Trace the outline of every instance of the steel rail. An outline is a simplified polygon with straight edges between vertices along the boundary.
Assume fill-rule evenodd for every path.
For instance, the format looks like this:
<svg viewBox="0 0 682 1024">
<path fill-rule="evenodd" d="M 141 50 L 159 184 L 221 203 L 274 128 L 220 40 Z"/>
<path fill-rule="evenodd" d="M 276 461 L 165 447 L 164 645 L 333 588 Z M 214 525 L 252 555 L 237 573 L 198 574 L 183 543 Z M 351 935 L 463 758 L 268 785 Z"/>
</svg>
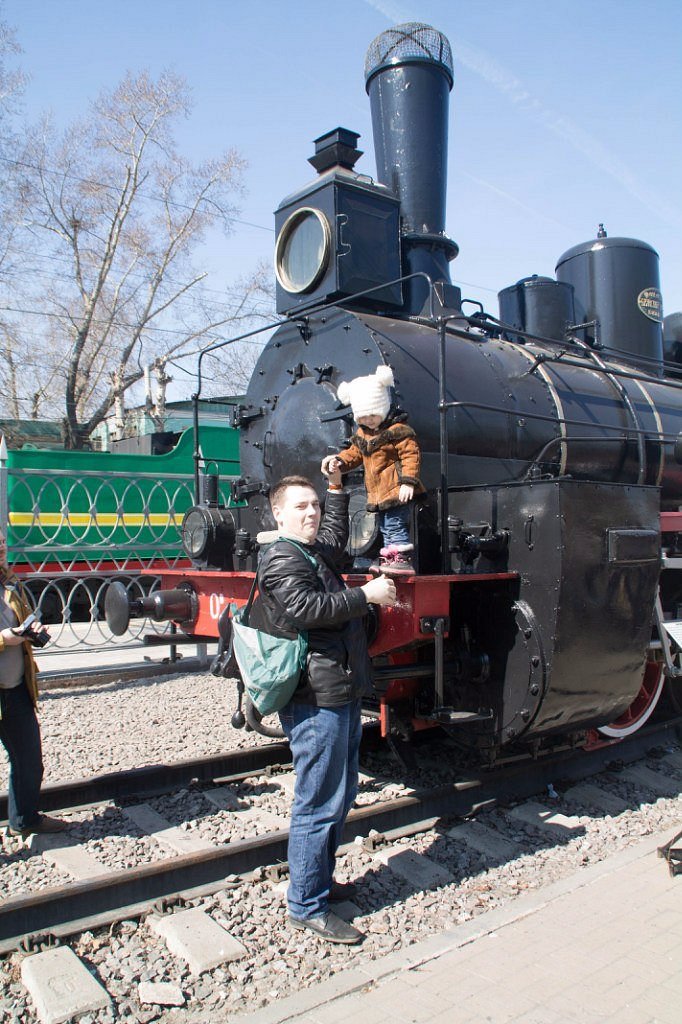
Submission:
<svg viewBox="0 0 682 1024">
<path fill-rule="evenodd" d="M 282 741 L 229 751 L 188 760 L 150 765 L 68 781 L 47 784 L 41 788 L 39 809 L 43 811 L 74 809 L 127 798 L 143 798 L 164 794 L 195 782 L 208 783 L 218 780 L 224 781 L 245 778 L 278 766 L 290 765 L 292 759 L 289 743 Z M 379 743 L 377 722 L 363 724 L 362 751 L 373 748 Z M 0 824 L 7 823 L 8 795 L 4 790 L 0 795 Z M 168 666 L 163 665 L 163 670 L 168 672 Z"/>
<path fill-rule="evenodd" d="M 40 809 L 44 811 L 62 810 L 89 806 L 99 803 L 133 797 L 142 799 L 185 787 L 193 782 L 205 782 L 251 775 L 279 765 L 291 764 L 291 753 L 288 743 L 280 742 L 165 764 L 157 764 L 84 778 L 62 783 L 51 783 L 42 787 L 40 797 Z M 0 820 L 7 821 L 7 793 L 0 794 Z"/>
<path fill-rule="evenodd" d="M 179 899 L 202 887 L 221 885 L 228 875 L 245 874 L 267 865 L 286 862 L 288 830 L 282 830 L 259 837 L 235 841 L 206 852 L 181 855 L 126 871 L 108 872 L 95 878 L 46 889 L 32 895 L 10 898 L 0 905 L 0 954 L 56 936 L 66 935 L 148 911 L 156 902 Z M 366 837 L 373 831 L 385 832 L 405 828 L 412 831 L 417 822 L 431 828 L 434 819 L 447 816 L 466 817 L 503 800 L 525 799 L 544 791 L 550 782 L 579 780 L 595 774 L 614 762 L 629 763 L 643 756 L 649 748 L 677 739 L 679 724 L 677 720 L 644 729 L 616 744 L 608 744 L 592 750 L 565 750 L 544 759 L 519 761 L 500 769 L 489 770 L 458 782 L 350 811 L 342 839 L 347 843 L 357 836 Z"/>
</svg>

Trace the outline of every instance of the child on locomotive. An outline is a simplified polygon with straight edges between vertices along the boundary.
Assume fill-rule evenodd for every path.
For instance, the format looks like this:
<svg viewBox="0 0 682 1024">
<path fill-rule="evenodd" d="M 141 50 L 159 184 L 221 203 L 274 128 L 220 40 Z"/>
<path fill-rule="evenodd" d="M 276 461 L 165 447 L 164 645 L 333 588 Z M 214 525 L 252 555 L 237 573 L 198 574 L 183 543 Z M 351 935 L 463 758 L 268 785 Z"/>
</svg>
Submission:
<svg viewBox="0 0 682 1024">
<path fill-rule="evenodd" d="M 411 556 L 414 545 L 410 542 L 409 523 L 413 499 L 426 491 L 419 478 L 421 454 L 414 430 L 406 422 L 406 414 L 392 413 L 389 389 L 395 383 L 391 367 L 382 365 L 377 368 L 375 374 L 340 383 L 337 392 L 340 401 L 351 405 L 357 428 L 349 447 L 322 460 L 322 472 L 347 472 L 362 464 L 364 469 L 368 511 L 377 511 L 383 544 L 379 563 L 372 566 L 372 570 L 390 574 L 414 574 Z"/>
</svg>

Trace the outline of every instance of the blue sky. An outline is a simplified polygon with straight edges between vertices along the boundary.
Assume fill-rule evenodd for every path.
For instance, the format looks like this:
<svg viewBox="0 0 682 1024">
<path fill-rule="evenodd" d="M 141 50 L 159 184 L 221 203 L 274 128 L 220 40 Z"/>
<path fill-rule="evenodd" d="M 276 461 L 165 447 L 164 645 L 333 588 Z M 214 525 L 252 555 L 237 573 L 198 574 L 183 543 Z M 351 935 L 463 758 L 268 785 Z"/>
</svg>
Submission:
<svg viewBox="0 0 682 1024">
<path fill-rule="evenodd" d="M 232 237 L 209 245 L 196 262 L 210 271 L 210 287 L 228 286 L 261 258 L 271 260 L 274 240 L 272 212 L 282 198 L 315 176 L 307 161 L 315 137 L 338 125 L 360 132 L 364 155 L 356 169 L 375 174 L 370 119 L 363 77 L 364 54 L 373 37 L 391 25 L 408 19 L 428 22 L 448 35 L 455 58 L 455 84 L 451 95 L 447 232 L 461 246 L 451 274 L 466 296 L 478 299 L 496 314 L 498 290 L 531 273 L 552 274 L 558 257 L 567 249 L 594 236 L 601 221 L 609 234 L 641 238 L 659 251 L 665 313 L 682 309 L 682 5 L 672 0 L 481 0 L 455 4 L 454 0 L 302 0 L 298 2 L 198 0 L 2 0 L 0 10 L 24 49 L 20 64 L 30 77 L 23 104 L 30 117 L 50 108 L 60 126 L 85 113 L 90 99 L 118 82 L 126 70 L 173 68 L 189 81 L 196 107 L 190 120 L 182 124 L 178 141 L 188 157 L 199 160 L 234 145 L 248 161 L 246 198 Z"/>
</svg>

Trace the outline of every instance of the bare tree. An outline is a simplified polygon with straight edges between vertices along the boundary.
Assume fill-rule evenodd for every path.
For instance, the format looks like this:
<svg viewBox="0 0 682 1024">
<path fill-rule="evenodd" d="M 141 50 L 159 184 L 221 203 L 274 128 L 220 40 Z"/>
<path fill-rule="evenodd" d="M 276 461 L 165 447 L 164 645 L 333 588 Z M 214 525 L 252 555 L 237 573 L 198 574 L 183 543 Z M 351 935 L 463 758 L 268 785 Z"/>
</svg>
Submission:
<svg viewBox="0 0 682 1024">
<path fill-rule="evenodd" d="M 4 289 L 13 288 L 16 293 L 17 265 L 14 242 L 21 225 L 25 206 L 25 197 L 15 157 L 18 150 L 18 140 L 14 119 L 25 82 L 25 76 L 20 69 L 12 67 L 12 62 L 21 52 L 13 31 L 5 22 L 0 21 L 0 282 Z M 6 411 L 15 419 L 21 416 L 20 379 L 22 336 L 8 311 L 3 308 L 0 312 L 0 391 L 5 398 L 4 405 Z"/>
<path fill-rule="evenodd" d="M 172 137 L 176 122 L 190 110 L 187 86 L 181 78 L 166 72 L 154 81 L 145 72 L 135 77 L 129 74 L 111 94 L 103 94 L 93 106 L 92 116 L 57 139 L 48 122 L 32 135 L 25 186 L 31 207 L 30 225 L 35 241 L 59 269 L 46 286 L 35 287 L 35 303 L 49 319 L 51 372 L 62 376 L 65 407 L 64 428 L 66 447 L 78 448 L 126 391 L 143 377 L 145 364 L 166 365 L 169 359 L 210 343 L 227 325 L 254 315 L 253 291 L 247 288 L 240 295 L 209 302 L 199 285 L 204 275 L 194 269 L 191 258 L 209 228 L 230 232 L 242 186 L 244 164 L 235 149 L 195 167 L 178 154 Z"/>
<path fill-rule="evenodd" d="M 234 317 L 227 330 L 217 333 L 210 341 L 221 346 L 215 351 L 205 356 L 202 368 L 202 396 L 211 397 L 241 394 L 245 392 L 267 338 L 266 330 L 268 325 L 276 326 L 277 320 L 274 315 L 275 292 L 271 265 L 261 260 L 249 278 L 240 278 L 228 294 L 234 310 Z M 203 350 L 212 346 L 203 340 L 195 349 L 185 354 L 191 358 L 185 360 L 183 368 L 193 376 L 197 355 Z M 231 344 L 230 340 L 256 328 L 262 328 L 257 335 Z"/>
</svg>

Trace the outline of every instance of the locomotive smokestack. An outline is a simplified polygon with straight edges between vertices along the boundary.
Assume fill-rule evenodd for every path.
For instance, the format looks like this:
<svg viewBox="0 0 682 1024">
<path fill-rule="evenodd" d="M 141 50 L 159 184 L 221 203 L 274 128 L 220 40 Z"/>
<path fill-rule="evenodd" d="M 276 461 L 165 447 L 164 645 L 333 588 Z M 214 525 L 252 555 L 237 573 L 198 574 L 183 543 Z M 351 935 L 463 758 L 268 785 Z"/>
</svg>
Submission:
<svg viewBox="0 0 682 1024">
<path fill-rule="evenodd" d="M 453 84 L 452 54 L 448 39 L 433 27 L 419 23 L 406 23 L 385 31 L 370 44 L 365 61 L 366 88 L 370 98 L 378 180 L 392 190 L 401 202 L 401 230 L 404 274 L 425 271 L 434 281 L 444 282 L 445 305 L 459 305 L 457 292 L 450 283 L 448 261 L 457 256 L 458 246 L 445 236 L 448 116 L 449 94 Z M 407 312 L 415 314 L 421 311 L 429 291 L 424 281 L 408 286 Z"/>
</svg>

